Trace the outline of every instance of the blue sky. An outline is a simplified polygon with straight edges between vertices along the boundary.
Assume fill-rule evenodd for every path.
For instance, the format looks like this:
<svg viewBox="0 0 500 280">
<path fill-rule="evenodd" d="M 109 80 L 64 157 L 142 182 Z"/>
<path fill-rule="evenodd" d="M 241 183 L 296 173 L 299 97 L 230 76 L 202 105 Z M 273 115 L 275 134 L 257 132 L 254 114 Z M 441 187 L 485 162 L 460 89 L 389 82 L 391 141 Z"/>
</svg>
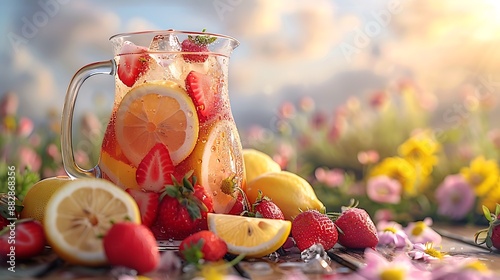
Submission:
<svg viewBox="0 0 500 280">
<path fill-rule="evenodd" d="M 0 95 L 12 90 L 21 97 L 21 113 L 42 121 L 48 109 L 61 110 L 66 88 L 72 75 L 82 66 L 93 61 L 111 59 L 111 47 L 107 39 L 115 33 L 153 29 L 207 30 L 236 37 L 241 44 L 231 57 L 229 82 L 232 107 L 238 125 L 247 126 L 255 123 L 268 126 L 279 105 L 286 101 L 296 102 L 301 96 L 312 96 L 322 110 L 331 111 L 351 97 L 365 97 L 374 91 L 386 89 L 399 79 L 410 78 L 417 81 L 427 94 L 439 95 L 440 100 L 453 100 L 454 94 L 465 83 L 474 81 L 474 75 L 495 75 L 499 73 L 496 49 L 500 27 L 499 7 L 494 0 L 435 1 L 429 0 L 381 0 L 371 1 L 319 0 L 304 1 L 298 0 L 221 0 L 119 1 L 75 0 L 1 1 L 0 9 L 0 62 L 4 65 L 0 77 Z M 110 109 L 113 97 L 113 80 L 109 77 L 99 77 L 86 84 L 78 104 L 80 111 Z M 9 39 L 9 34 L 22 35 L 23 18 L 33 23 L 33 16 L 44 11 L 39 3 L 56 3 L 58 10 L 21 49 L 15 50 Z M 396 5 L 399 9 L 391 10 Z"/>
</svg>

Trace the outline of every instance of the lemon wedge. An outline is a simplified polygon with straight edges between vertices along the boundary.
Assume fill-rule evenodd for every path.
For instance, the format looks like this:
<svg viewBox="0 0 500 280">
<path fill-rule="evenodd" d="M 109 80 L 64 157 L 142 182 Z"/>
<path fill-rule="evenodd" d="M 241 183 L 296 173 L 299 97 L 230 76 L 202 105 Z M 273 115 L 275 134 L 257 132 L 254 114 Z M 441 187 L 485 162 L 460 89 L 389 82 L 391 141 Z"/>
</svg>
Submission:
<svg viewBox="0 0 500 280">
<path fill-rule="evenodd" d="M 209 213 L 207 217 L 209 230 L 213 232 L 227 243 L 228 251 L 233 254 L 244 254 L 248 258 L 259 258 L 270 254 L 278 249 L 284 244 L 288 237 L 291 229 L 291 222 L 289 221 L 271 219 L 248 217 L 233 215 Z"/>
<path fill-rule="evenodd" d="M 48 243 L 61 258 L 73 264 L 94 266 L 106 264 L 107 260 L 103 249 L 102 238 L 114 223 L 122 221 L 129 221 L 137 223 L 141 221 L 138 207 L 132 197 L 119 187 L 108 181 L 101 179 L 77 179 L 65 184 L 53 194 L 47 203 L 44 216 L 44 229 Z"/>
</svg>

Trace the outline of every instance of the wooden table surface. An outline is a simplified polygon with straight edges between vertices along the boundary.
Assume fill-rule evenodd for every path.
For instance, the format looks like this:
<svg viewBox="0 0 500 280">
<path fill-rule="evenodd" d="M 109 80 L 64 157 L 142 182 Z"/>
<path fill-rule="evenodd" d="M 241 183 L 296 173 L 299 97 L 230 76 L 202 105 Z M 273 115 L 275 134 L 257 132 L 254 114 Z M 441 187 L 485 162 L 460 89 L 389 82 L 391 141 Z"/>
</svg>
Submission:
<svg viewBox="0 0 500 280">
<path fill-rule="evenodd" d="M 109 267 L 93 268 L 69 265 L 60 260 L 52 251 L 48 248 L 45 254 L 30 261 L 16 264 L 16 273 L 8 271 L 3 260 L 0 273 L 0 279 L 37 279 L 39 275 L 44 279 L 116 279 Z M 443 239 L 441 251 L 447 252 L 453 256 L 475 257 L 481 260 L 492 270 L 499 273 L 500 280 L 500 255 L 498 251 L 490 251 L 486 247 L 473 245 L 473 234 L 480 228 L 471 226 L 438 225 L 433 227 L 443 235 Z M 303 264 L 300 260 L 300 254 L 290 254 L 276 258 L 266 258 L 255 260 L 247 260 L 240 262 L 238 267 L 239 271 L 233 268 L 229 273 L 236 275 L 244 275 L 250 279 L 265 280 L 271 280 L 286 279 L 286 274 L 291 270 L 300 268 Z M 342 279 L 342 275 L 350 274 L 356 268 L 364 265 L 363 255 L 361 251 L 344 250 L 341 246 L 337 246 L 328 252 L 331 258 L 330 267 L 336 275 L 336 279 Z M 192 279 L 193 275 L 184 274 L 176 275 L 170 275 L 163 273 L 156 273 L 148 276 L 152 279 Z M 306 274 L 311 279 L 324 279 L 320 274 Z M 383 254 L 387 254 L 387 249 L 377 248 Z"/>
</svg>

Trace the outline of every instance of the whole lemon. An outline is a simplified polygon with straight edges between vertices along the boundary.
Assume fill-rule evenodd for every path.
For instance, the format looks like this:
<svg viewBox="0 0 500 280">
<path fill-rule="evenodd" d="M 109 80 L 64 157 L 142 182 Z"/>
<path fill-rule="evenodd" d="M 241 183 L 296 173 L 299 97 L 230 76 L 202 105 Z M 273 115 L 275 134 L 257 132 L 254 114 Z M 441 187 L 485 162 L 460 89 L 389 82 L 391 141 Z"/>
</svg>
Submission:
<svg viewBox="0 0 500 280">
<path fill-rule="evenodd" d="M 268 155 L 260 151 L 253 149 L 243 149 L 243 156 L 245 168 L 245 172 L 246 182 L 249 182 L 255 178 L 263 174 L 270 172 L 277 172 L 281 171 L 280 165 L 276 162 Z"/>
<path fill-rule="evenodd" d="M 258 195 L 259 189 L 266 196 L 268 197 L 280 208 L 284 215 L 286 220 L 290 220 L 290 221 L 302 211 L 313 209 L 323 212 L 325 211 L 325 207 L 322 202 L 318 199 L 311 185 L 303 178 L 293 173 L 286 171 L 281 171 L 279 172 L 274 172 L 266 173 L 256 178 L 247 184 L 246 189 L 247 196 L 250 202 L 254 202 Z"/>
<path fill-rule="evenodd" d="M 44 179 L 36 183 L 30 188 L 22 202 L 23 208 L 20 214 L 20 218 L 32 218 L 39 221 L 43 224 L 44 214 L 46 205 L 48 201 L 51 197 L 54 192 L 60 188 L 65 184 L 72 181 L 69 177 L 65 176 L 60 176 L 56 177 L 52 177 Z"/>
</svg>

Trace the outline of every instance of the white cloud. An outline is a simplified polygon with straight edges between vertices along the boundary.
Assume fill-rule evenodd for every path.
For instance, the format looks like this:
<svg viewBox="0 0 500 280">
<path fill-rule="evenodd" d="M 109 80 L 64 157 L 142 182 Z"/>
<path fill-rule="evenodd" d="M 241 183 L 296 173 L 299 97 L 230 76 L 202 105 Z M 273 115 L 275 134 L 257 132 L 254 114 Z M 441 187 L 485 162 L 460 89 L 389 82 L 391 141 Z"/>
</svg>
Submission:
<svg viewBox="0 0 500 280">
<path fill-rule="evenodd" d="M 336 9 L 332 1 L 324 0 L 306 1 L 262 1 L 244 2 L 228 15 L 226 23 L 229 32 L 236 35 L 246 45 L 236 51 L 239 59 L 232 64 L 231 71 L 232 79 L 237 86 L 236 90 L 240 93 L 251 94 L 263 92 L 279 91 L 285 87 L 291 85 L 315 84 L 320 83 L 331 77 L 336 70 L 341 65 L 335 61 L 336 56 L 334 51 L 335 47 L 344 34 L 356 20 L 352 15 L 336 15 Z M 244 55 L 238 55 L 241 51 Z"/>
</svg>

